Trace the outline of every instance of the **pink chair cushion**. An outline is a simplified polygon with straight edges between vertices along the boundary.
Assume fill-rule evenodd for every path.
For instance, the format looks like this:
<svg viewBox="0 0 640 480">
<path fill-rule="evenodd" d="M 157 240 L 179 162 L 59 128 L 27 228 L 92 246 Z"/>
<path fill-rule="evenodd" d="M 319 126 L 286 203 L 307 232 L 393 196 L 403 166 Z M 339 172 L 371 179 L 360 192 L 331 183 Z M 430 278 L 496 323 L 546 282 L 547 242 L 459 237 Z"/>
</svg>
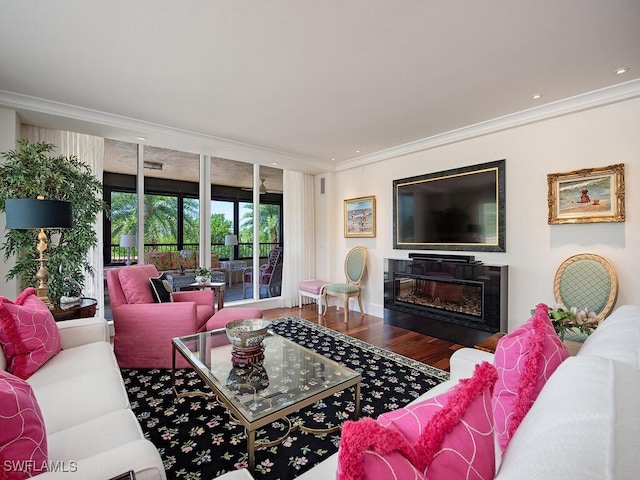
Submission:
<svg viewBox="0 0 640 480">
<path fill-rule="evenodd" d="M 321 291 L 323 287 L 332 282 L 321 280 L 306 280 L 299 283 L 299 290 L 313 294 L 318 295 Z"/>
<path fill-rule="evenodd" d="M 14 302 L 4 297 L 0 297 L 0 339 L 8 364 L 8 370 L 20 378 L 27 379 L 40 367 L 61 350 L 61 340 L 59 330 L 49 309 L 37 296 L 34 288 L 26 288 Z"/>
<path fill-rule="evenodd" d="M 498 374 L 498 379 L 492 401 L 492 406 L 496 433 L 501 450 L 504 451 L 517 428 L 553 372 L 570 355 L 558 337 L 548 316 L 548 306 L 540 304 L 531 318 L 522 326 L 500 339 L 497 346 L 494 361 Z"/>
<path fill-rule="evenodd" d="M 142 264 L 123 268 L 118 270 L 118 276 L 122 290 L 124 293 L 128 304 L 141 304 L 154 303 L 154 300 L 149 278 L 159 276 L 155 265 L 146 265 Z"/>
<path fill-rule="evenodd" d="M 425 478 L 433 480 L 446 479 L 493 479 L 495 472 L 495 461 L 493 431 L 493 420 L 490 407 L 492 390 L 497 378 L 496 370 L 491 364 L 485 362 L 477 366 L 472 378 L 461 380 L 458 385 L 436 397 L 380 416 L 377 421 L 366 419 L 356 422 L 347 422 L 343 428 L 338 459 L 338 479 L 374 479 Z"/>
<path fill-rule="evenodd" d="M 210 318 L 206 324 L 205 329 L 207 331 L 224 328 L 227 323 L 235 320 L 255 318 L 263 318 L 263 313 L 261 309 L 248 307 L 243 308 L 239 307 L 227 307 L 218 311 Z"/>
<path fill-rule="evenodd" d="M 31 386 L 23 380 L 0 369 L 0 417 L 2 424 L 0 431 L 0 478 L 17 479 L 25 479 L 41 473 L 47 470 L 48 445 L 44 422 L 41 412 Z"/>
</svg>

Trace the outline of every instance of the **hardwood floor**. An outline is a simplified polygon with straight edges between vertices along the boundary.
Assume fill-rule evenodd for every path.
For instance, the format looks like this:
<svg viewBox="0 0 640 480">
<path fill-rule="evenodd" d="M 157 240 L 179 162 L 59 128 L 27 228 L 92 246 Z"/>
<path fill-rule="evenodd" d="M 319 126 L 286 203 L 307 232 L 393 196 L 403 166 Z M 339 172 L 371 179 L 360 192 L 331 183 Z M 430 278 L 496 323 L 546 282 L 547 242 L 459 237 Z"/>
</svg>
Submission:
<svg viewBox="0 0 640 480">
<path fill-rule="evenodd" d="M 338 310 L 334 307 L 329 307 L 326 316 L 317 315 L 316 304 L 308 304 L 301 309 L 297 307 L 291 308 L 281 308 L 265 310 L 263 319 L 274 319 L 289 316 L 296 316 L 346 334 L 353 337 L 443 370 L 449 371 L 449 360 L 454 351 L 463 347 L 462 346 L 397 327 L 384 324 L 382 318 L 369 315 L 362 315 L 356 311 L 350 311 L 348 325 L 343 322 L 343 310 Z"/>
</svg>

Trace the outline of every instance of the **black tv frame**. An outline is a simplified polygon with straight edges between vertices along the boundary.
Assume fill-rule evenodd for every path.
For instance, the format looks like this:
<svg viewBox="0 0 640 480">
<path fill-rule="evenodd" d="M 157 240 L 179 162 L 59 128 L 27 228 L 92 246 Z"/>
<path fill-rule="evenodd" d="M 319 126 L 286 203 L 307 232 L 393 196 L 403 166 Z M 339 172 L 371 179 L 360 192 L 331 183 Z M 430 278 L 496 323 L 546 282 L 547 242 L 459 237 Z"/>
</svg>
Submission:
<svg viewBox="0 0 640 480">
<path fill-rule="evenodd" d="M 395 180 L 393 182 L 393 249 L 416 250 L 474 251 L 487 252 L 506 252 L 506 162 L 504 158 L 500 160 L 427 174 Z M 471 242 L 463 243 L 437 243 L 401 242 L 398 238 L 399 227 L 398 222 L 398 187 L 408 184 L 426 182 L 435 182 L 453 177 L 485 173 L 489 170 L 494 170 L 496 174 L 497 235 L 497 243 L 475 243 Z"/>
</svg>

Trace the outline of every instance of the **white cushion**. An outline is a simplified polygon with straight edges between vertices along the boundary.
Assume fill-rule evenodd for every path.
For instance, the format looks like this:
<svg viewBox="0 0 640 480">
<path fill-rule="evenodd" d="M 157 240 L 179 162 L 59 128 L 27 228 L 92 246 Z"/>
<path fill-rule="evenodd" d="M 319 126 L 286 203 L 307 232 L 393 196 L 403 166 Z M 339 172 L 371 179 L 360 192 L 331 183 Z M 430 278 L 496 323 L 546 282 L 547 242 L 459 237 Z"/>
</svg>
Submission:
<svg viewBox="0 0 640 480">
<path fill-rule="evenodd" d="M 140 439 L 135 441 L 126 443 L 92 456 L 75 461 L 62 463 L 53 462 L 53 465 L 75 470 L 71 472 L 51 471 L 35 477 L 38 480 L 59 480 L 72 478 L 80 480 L 106 480 L 125 473 L 131 470 L 135 470 L 136 480 L 166 480 L 166 474 L 158 452 L 154 445 L 148 440 Z"/>
<path fill-rule="evenodd" d="M 338 468 L 338 453 L 335 453 L 306 472 L 295 478 L 298 480 L 326 480 L 335 479 Z"/>
<path fill-rule="evenodd" d="M 110 345 L 106 342 L 95 342 L 61 351 L 42 366 L 27 380 L 34 388 L 40 386 L 72 378 L 106 368 L 117 368 L 117 364 Z"/>
<path fill-rule="evenodd" d="M 502 480 L 586 480 L 591 479 L 606 480 L 635 479 L 640 468 L 640 460 L 637 450 L 640 445 L 640 417 L 637 413 L 637 399 L 640 395 L 640 371 L 630 366 L 600 357 L 571 357 L 564 361 L 551 377 L 512 438 L 505 452 L 496 478 Z"/>
<path fill-rule="evenodd" d="M 106 414 L 129 407 L 129 403 L 119 370 L 114 368 L 107 368 L 68 379 L 44 385 L 34 386 L 34 391 L 44 419 L 48 436 L 52 434 Z"/>
<path fill-rule="evenodd" d="M 109 342 L 109 328 L 107 320 L 101 317 L 87 317 L 89 318 L 74 319 L 65 321 L 57 322 L 57 325 L 60 332 L 62 343 L 62 349 L 68 349 L 77 346 L 100 341 Z"/>
<path fill-rule="evenodd" d="M 626 305 L 618 308 L 588 337 L 578 352 L 577 356 L 597 355 L 640 368 L 640 306 L 634 305 Z"/>
<path fill-rule="evenodd" d="M 47 436 L 50 460 L 63 460 L 67 461 L 78 460 L 92 456 L 126 443 L 145 438 L 133 411 L 126 409 L 122 409 L 54 433 Z"/>
</svg>

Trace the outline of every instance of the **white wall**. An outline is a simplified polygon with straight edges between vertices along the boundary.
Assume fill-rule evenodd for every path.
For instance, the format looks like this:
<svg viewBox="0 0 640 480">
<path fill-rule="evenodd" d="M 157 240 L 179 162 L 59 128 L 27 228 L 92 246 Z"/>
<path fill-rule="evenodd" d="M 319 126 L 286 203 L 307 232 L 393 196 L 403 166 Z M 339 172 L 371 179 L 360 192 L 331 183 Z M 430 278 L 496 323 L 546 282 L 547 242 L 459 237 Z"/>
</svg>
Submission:
<svg viewBox="0 0 640 480">
<path fill-rule="evenodd" d="M 6 152 L 16 148 L 16 141 L 19 137 L 20 131 L 20 123 L 17 115 L 14 111 L 0 108 L 0 152 Z M 3 253 L 0 253 L 0 295 L 13 299 L 18 295 L 18 281 L 14 279 L 5 282 L 5 278 L 10 269 L 14 266 L 16 260 L 10 259 L 5 262 Z M 4 244 L 5 228 L 6 222 L 4 213 L 0 213 L 0 242 Z M 4 162 L 4 159 L 0 159 L 0 162 Z M 34 238 L 34 246 L 35 244 L 35 236 Z"/>
<path fill-rule="evenodd" d="M 335 175 L 331 205 L 322 209 L 336 212 L 333 227 L 335 238 L 334 258 L 317 258 L 318 265 L 329 262 L 333 265 L 332 280 L 343 278 L 343 262 L 346 252 L 355 245 L 364 245 L 369 250 L 368 270 L 364 287 L 365 312 L 379 316 L 383 316 L 383 258 L 407 258 L 409 251 L 392 249 L 392 180 L 506 158 L 507 253 L 459 252 L 473 254 L 486 264 L 505 264 L 509 266 L 509 330 L 513 329 L 528 319 L 532 308 L 541 301 L 553 306 L 553 280 L 556 269 L 567 258 L 577 253 L 595 253 L 607 258 L 617 271 L 619 282 L 618 304 L 640 304 L 640 217 L 640 97 L 629 100 L 534 123 L 340 172 Z M 626 223 L 606 223 L 547 225 L 547 174 L 565 172 L 583 168 L 608 166 L 617 163 L 625 163 L 626 195 Z M 343 239 L 343 199 L 375 194 L 377 206 L 377 238 Z"/>
</svg>

